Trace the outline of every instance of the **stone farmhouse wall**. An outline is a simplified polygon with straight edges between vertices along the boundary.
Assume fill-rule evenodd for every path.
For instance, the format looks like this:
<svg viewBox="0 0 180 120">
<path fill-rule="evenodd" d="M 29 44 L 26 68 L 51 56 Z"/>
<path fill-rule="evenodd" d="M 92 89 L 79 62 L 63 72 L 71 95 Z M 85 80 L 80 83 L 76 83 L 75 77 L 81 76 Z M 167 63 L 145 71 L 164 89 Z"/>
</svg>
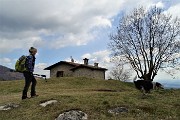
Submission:
<svg viewBox="0 0 180 120">
<path fill-rule="evenodd" d="M 105 79 L 105 72 L 100 70 L 93 70 L 86 68 L 79 68 L 75 70 L 73 74 L 74 77 L 86 77 L 100 79 Z"/>
<path fill-rule="evenodd" d="M 58 71 L 64 71 L 64 77 L 68 77 L 73 76 L 72 74 L 74 73 L 70 70 L 71 68 L 72 70 L 73 66 L 64 64 L 61 65 L 57 66 L 51 69 L 50 73 L 50 77 L 56 77 Z"/>
<path fill-rule="evenodd" d="M 105 79 L 105 72 L 101 70 L 94 70 L 87 68 L 80 68 L 73 70 L 75 71 L 69 70 L 73 68 L 73 66 L 65 64 L 61 64 L 61 65 L 55 67 L 51 69 L 50 73 L 50 77 L 53 78 L 53 77 L 57 77 L 57 72 L 59 71 L 63 71 L 63 77 L 86 77 L 100 79 Z"/>
</svg>

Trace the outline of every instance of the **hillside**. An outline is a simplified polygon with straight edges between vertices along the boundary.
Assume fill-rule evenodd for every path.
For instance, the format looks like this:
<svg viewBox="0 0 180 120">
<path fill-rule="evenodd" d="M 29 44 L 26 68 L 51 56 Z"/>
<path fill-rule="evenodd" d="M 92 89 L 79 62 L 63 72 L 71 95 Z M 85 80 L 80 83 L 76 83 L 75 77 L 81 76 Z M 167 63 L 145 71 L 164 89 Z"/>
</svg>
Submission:
<svg viewBox="0 0 180 120">
<path fill-rule="evenodd" d="M 0 65 L 0 81 L 3 80 L 3 81 L 10 80 L 19 80 L 24 78 L 22 73 L 14 72 L 14 70 L 4 66 Z"/>
<path fill-rule="evenodd" d="M 180 102 L 179 104 L 180 96 L 180 90 L 175 90 L 171 89 L 167 90 L 152 91 L 152 93 L 146 96 L 142 96 L 139 91 L 137 91 L 132 83 L 127 83 L 111 80 L 108 81 L 91 79 L 87 78 L 74 78 L 68 77 L 70 78 L 48 79 L 46 83 L 44 80 L 38 80 L 37 88 L 37 92 L 39 95 L 39 97 L 25 100 L 21 101 L 21 93 L 24 83 L 25 82 L 21 80 L 17 81 L 0 81 L 0 106 L 9 103 L 15 103 L 20 104 L 20 107 L 7 111 L 0 111 L 0 120 L 20 120 L 18 119 L 27 120 L 54 120 L 59 114 L 69 110 L 80 110 L 88 114 L 88 120 L 146 120 L 178 120 L 180 117 Z M 128 109 L 128 112 L 124 113 L 116 114 L 112 114 L 108 112 L 108 110 L 116 107 L 124 107 Z M 50 100 L 53 99 L 59 101 L 55 104 L 53 104 L 46 107 L 41 107 L 39 104 L 46 100 Z"/>
</svg>

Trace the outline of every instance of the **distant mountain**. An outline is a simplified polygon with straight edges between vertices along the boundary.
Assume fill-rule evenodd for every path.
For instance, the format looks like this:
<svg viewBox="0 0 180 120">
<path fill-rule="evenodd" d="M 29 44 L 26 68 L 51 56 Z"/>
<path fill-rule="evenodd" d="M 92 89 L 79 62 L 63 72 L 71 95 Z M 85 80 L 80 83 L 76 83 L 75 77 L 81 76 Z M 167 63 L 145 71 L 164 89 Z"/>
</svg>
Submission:
<svg viewBox="0 0 180 120">
<path fill-rule="evenodd" d="M 15 72 L 15 70 L 9 68 L 4 66 L 0 65 L 0 79 L 1 81 L 14 80 L 19 80 L 24 79 L 23 74 L 18 72 Z"/>
</svg>

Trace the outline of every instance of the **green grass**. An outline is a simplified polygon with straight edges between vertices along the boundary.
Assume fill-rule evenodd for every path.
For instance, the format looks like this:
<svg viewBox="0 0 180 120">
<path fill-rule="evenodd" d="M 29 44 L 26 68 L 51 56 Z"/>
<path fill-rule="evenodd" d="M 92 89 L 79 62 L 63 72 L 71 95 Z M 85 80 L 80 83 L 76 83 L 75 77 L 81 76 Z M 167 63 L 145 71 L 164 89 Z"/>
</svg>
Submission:
<svg viewBox="0 0 180 120">
<path fill-rule="evenodd" d="M 24 80 L 14 81 L 0 81 L 0 106 L 9 103 L 15 103 L 20 104 L 20 107 L 7 111 L 0 111 L 0 120 L 53 120 L 62 112 L 74 109 L 80 110 L 88 114 L 88 119 L 91 120 L 153 120 L 180 120 L 180 90 L 172 90 L 174 89 L 166 90 L 152 91 L 152 93 L 146 96 L 142 97 L 141 93 L 135 89 L 133 84 L 116 81 L 111 80 L 111 81 L 98 80 L 86 78 L 74 78 L 68 77 L 70 78 L 50 79 L 46 82 L 43 80 L 38 80 L 37 89 L 37 94 L 39 94 L 39 97 L 25 100 L 21 101 L 21 92 L 23 88 L 24 84 Z M 108 113 L 108 110 L 117 106 L 128 108 L 128 113 L 123 113 L 115 115 Z M 44 108 L 38 105 L 42 102 L 50 99 L 54 99 L 58 100 L 58 103 L 50 105 Z"/>
</svg>

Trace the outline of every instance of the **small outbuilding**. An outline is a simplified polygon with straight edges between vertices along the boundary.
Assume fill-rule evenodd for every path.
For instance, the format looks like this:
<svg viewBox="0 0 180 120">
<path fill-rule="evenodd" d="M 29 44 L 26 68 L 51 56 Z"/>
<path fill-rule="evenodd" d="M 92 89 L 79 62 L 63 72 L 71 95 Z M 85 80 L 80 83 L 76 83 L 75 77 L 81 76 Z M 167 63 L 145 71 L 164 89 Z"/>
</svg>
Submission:
<svg viewBox="0 0 180 120">
<path fill-rule="evenodd" d="M 65 61 L 61 61 L 50 66 L 44 69 L 45 70 L 50 70 L 50 75 L 51 79 L 53 77 L 84 77 L 100 79 L 105 79 L 105 72 L 108 70 L 105 68 L 100 67 L 99 68 L 98 63 L 94 63 L 94 65 L 89 65 L 88 63 L 88 59 L 86 58 L 84 59 L 82 60 L 84 60 L 84 64 L 75 63 L 74 61 L 69 62 Z"/>
</svg>

